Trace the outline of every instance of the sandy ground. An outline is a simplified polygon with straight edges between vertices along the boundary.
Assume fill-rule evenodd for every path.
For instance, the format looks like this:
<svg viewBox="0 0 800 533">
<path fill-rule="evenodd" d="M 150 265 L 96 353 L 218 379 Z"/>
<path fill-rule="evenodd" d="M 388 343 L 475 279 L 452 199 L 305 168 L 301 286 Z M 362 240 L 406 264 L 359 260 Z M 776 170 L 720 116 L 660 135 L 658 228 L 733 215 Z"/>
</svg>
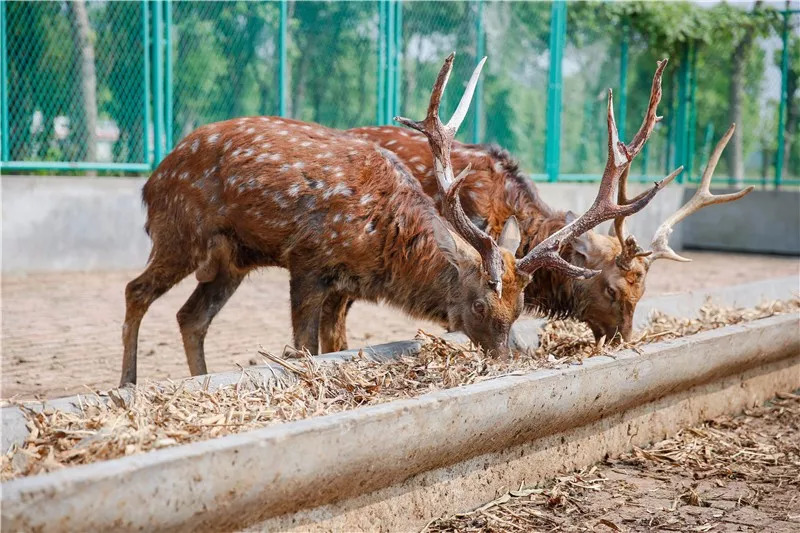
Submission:
<svg viewBox="0 0 800 533">
<path fill-rule="evenodd" d="M 737 417 L 723 417 L 692 428 L 682 430 L 669 439 L 570 474 L 546 481 L 534 487 L 517 487 L 470 512 L 436 520 L 423 529 L 424 533 L 477 532 L 521 532 L 538 531 L 561 532 L 586 531 L 609 532 L 617 531 L 634 532 L 666 531 L 701 532 L 800 532 L 800 479 L 797 468 L 800 457 L 800 396 L 785 393 L 763 407 L 752 409 Z"/>
<path fill-rule="evenodd" d="M 124 286 L 138 271 L 99 273 L 56 273 L 3 276 L 2 284 L 2 398 L 56 397 L 92 389 L 113 387 L 118 383 L 121 361 L 120 331 L 124 315 Z M 261 361 L 257 354 L 259 347 L 279 354 L 291 340 L 287 272 L 277 268 L 256 273 L 245 281 L 211 326 L 206 342 L 206 355 L 209 371 L 216 373 Z M 691 265 L 660 261 L 654 265 L 647 279 L 647 295 L 734 284 L 761 279 L 800 274 L 800 262 L 795 258 L 689 252 L 687 256 L 696 260 Z M 151 379 L 180 378 L 188 376 L 175 314 L 194 288 L 195 282 L 191 276 L 155 303 L 145 317 L 140 332 L 139 377 Z M 420 327 L 431 333 L 440 333 L 442 328 L 423 321 L 412 320 L 388 306 L 356 303 L 348 319 L 349 344 L 354 347 L 412 338 Z"/>
</svg>

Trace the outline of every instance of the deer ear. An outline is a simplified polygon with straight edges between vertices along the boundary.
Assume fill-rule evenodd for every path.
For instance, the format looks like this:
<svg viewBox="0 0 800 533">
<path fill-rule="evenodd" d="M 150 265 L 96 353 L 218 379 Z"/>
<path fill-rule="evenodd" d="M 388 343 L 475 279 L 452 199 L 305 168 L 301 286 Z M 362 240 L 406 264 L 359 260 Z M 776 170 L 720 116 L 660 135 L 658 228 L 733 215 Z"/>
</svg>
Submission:
<svg viewBox="0 0 800 533">
<path fill-rule="evenodd" d="M 512 215 L 507 220 L 500 235 L 498 245 L 515 255 L 520 244 L 521 240 L 521 235 L 519 225 L 516 217 Z"/>
<path fill-rule="evenodd" d="M 439 248 L 451 264 L 460 270 L 466 266 L 480 264 L 480 256 L 478 252 L 460 236 L 449 228 L 440 219 L 433 219 L 433 231 L 435 240 Z"/>
<path fill-rule="evenodd" d="M 565 225 L 567 225 L 573 222 L 577 219 L 577 215 L 573 212 L 571 210 L 567 212 L 565 216 Z"/>
<path fill-rule="evenodd" d="M 593 245 L 593 231 L 589 230 L 575 239 L 572 243 L 573 252 L 579 257 L 575 259 L 582 259 L 583 265 L 587 264 Z"/>
</svg>

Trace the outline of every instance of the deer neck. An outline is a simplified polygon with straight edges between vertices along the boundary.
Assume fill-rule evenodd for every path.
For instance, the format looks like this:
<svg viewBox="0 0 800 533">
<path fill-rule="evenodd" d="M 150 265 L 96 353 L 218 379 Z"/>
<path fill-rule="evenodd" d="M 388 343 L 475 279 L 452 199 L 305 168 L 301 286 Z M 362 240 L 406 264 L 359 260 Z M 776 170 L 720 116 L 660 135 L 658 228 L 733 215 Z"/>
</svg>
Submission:
<svg viewBox="0 0 800 533">
<path fill-rule="evenodd" d="M 546 269 L 539 269 L 533 275 L 530 283 L 526 288 L 525 307 L 550 317 L 578 317 L 581 313 L 581 297 L 582 287 L 570 278 L 557 271 Z M 541 216 L 534 220 L 528 234 L 534 236 L 529 243 L 522 252 L 526 253 L 536 245 L 566 225 L 565 212 L 552 214 L 546 217 Z M 573 250 L 569 245 L 561 255 L 568 261 L 574 263 Z"/>
</svg>

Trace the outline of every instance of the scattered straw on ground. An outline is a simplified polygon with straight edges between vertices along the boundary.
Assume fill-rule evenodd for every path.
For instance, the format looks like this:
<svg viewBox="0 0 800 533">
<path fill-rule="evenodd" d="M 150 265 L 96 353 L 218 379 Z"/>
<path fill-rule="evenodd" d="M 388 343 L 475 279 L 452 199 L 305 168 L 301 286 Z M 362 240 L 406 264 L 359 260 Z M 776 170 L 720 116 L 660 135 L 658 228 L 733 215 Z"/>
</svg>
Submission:
<svg viewBox="0 0 800 533">
<path fill-rule="evenodd" d="M 427 525 L 424 531 L 431 533 L 447 532 L 592 531 L 762 531 L 779 532 L 800 531 L 800 396 L 785 393 L 766 406 L 751 410 L 740 416 L 722 418 L 678 432 L 675 436 L 646 449 L 635 448 L 633 452 L 563 477 L 509 492 L 471 512 L 437 520 Z"/>
<path fill-rule="evenodd" d="M 320 364 L 310 357 L 288 359 L 264 353 L 264 358 L 283 367 L 286 373 L 275 372 L 274 379 L 257 379 L 244 371 L 239 383 L 210 392 L 184 383 L 145 383 L 130 391 L 84 397 L 75 413 L 48 408 L 39 413 L 23 407 L 29 432 L 27 442 L 3 456 L 1 480 L 52 471 L 69 466 L 107 460 L 174 445 L 232 434 L 281 422 L 301 419 L 424 394 L 436 390 L 461 386 L 505 375 L 523 373 L 536 368 L 561 366 L 577 362 L 588 356 L 611 353 L 621 347 L 597 346 L 587 328 L 574 322 L 556 321 L 546 326 L 541 339 L 541 345 L 535 352 L 504 361 L 486 357 L 481 351 L 449 343 L 444 340 L 420 332 L 427 341 L 418 355 L 382 363 L 373 361 L 362 355 L 351 361 L 333 364 Z M 652 342 L 746 321 L 800 310 L 800 298 L 744 310 L 726 310 L 707 305 L 697 319 L 687 320 L 656 314 L 638 343 Z"/>
</svg>

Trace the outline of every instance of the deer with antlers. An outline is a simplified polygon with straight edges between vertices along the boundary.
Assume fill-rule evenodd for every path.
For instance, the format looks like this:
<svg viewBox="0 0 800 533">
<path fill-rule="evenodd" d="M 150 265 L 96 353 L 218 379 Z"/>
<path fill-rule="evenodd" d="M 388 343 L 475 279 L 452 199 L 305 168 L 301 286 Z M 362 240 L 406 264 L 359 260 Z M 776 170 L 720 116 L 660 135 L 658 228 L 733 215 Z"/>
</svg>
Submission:
<svg viewBox="0 0 800 533">
<path fill-rule="evenodd" d="M 452 68 L 453 54 L 445 62 L 434 87 L 425 121 L 401 121 L 427 135 L 445 208 L 440 216 L 434 203 L 395 155 L 373 144 L 316 125 L 272 117 L 246 118 L 205 125 L 187 136 L 160 164 L 142 190 L 147 212 L 146 228 L 154 244 L 146 270 L 126 286 L 126 315 L 123 330 L 124 351 L 121 384 L 135 383 L 138 328 L 149 304 L 194 270 L 199 284 L 177 315 L 191 374 L 206 374 L 203 343 L 209 324 L 251 270 L 265 266 L 280 266 L 289 269 L 291 312 L 295 346 L 313 353 L 346 348 L 345 316 L 349 303 L 357 299 L 388 302 L 416 317 L 430 319 L 466 333 L 473 342 L 495 356 L 508 356 L 509 329 L 522 310 L 524 289 L 540 266 L 556 270 L 568 277 L 588 278 L 597 272 L 569 264 L 558 253 L 558 247 L 605 220 L 630 215 L 643 208 L 668 181 L 658 182 L 645 194 L 625 205 L 614 204 L 612 192 L 620 175 L 604 175 L 596 201 L 586 213 L 535 246 L 518 261 L 515 257 L 520 238 L 516 218 L 509 217 L 496 242 L 467 217 L 460 202 L 459 190 L 464 184 L 465 172 L 454 178 L 450 154 L 455 133 L 465 116 L 484 61 L 475 69 L 456 112 L 446 126 L 439 121 L 438 106 Z"/>
<path fill-rule="evenodd" d="M 560 249 L 562 257 L 572 263 L 601 273 L 588 279 L 566 276 L 561 270 L 539 269 L 525 289 L 525 307 L 551 316 L 572 317 L 587 323 L 597 340 L 618 338 L 631 339 L 634 309 L 644 293 L 646 276 L 652 263 L 658 259 L 689 261 L 674 253 L 666 243 L 673 226 L 698 209 L 713 204 L 734 201 L 749 193 L 752 187 L 734 194 L 714 196 L 709 192 L 710 181 L 719 157 L 733 131 L 732 125 L 712 154 L 696 197 L 662 224 L 653 240 L 651 252 L 644 252 L 632 237 L 624 234 L 624 216 L 616 218 L 610 236 L 588 231 L 569 242 L 562 242 Z M 522 238 L 517 255 L 522 257 L 535 247 L 574 222 L 575 214 L 554 210 L 543 201 L 535 186 L 521 171 L 509 153 L 495 146 L 463 144 L 455 142 L 451 154 L 453 166 L 458 170 L 472 168 L 460 188 L 460 199 L 465 213 L 476 225 L 495 238 L 501 235 L 505 222 L 513 216 L 518 222 Z M 662 95 L 661 81 L 667 59 L 659 62 L 653 80 L 648 107 L 642 125 L 629 144 L 620 143 L 613 113 L 613 95 L 609 89 L 608 108 L 609 145 L 607 164 L 601 181 L 601 196 L 605 183 L 618 184 L 618 206 L 641 201 L 643 196 L 627 200 L 627 179 L 632 159 L 640 152 L 660 118 L 655 112 Z M 348 130 L 353 135 L 370 140 L 396 153 L 435 201 L 440 210 L 444 208 L 440 191 L 435 178 L 435 164 L 425 143 L 425 137 L 396 127 L 368 127 Z M 680 168 L 667 177 L 668 182 L 680 172 Z"/>
</svg>

